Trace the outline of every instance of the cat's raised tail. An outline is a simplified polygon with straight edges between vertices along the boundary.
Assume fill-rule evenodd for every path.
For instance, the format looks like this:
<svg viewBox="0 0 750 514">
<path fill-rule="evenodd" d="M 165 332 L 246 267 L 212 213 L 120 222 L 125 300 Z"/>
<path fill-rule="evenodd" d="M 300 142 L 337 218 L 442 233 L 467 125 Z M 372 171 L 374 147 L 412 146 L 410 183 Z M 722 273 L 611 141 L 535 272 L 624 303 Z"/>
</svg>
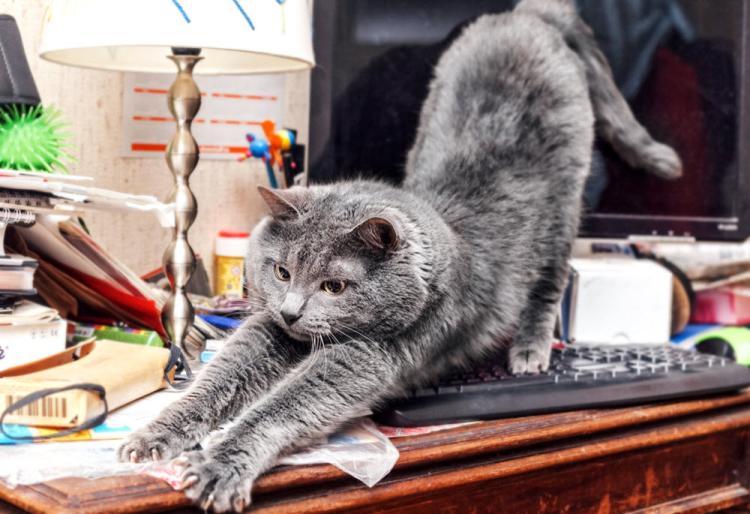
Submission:
<svg viewBox="0 0 750 514">
<path fill-rule="evenodd" d="M 584 65 L 592 104 L 596 119 L 597 131 L 631 167 L 644 170 L 665 179 L 674 179 L 682 176 L 682 163 L 675 151 L 670 147 L 654 140 L 648 132 L 635 118 L 631 110 L 614 82 L 610 66 L 597 44 L 592 31 L 577 14 L 573 0 L 522 0 L 514 11 L 533 14 L 561 32 L 567 44 L 578 56 Z"/>
</svg>

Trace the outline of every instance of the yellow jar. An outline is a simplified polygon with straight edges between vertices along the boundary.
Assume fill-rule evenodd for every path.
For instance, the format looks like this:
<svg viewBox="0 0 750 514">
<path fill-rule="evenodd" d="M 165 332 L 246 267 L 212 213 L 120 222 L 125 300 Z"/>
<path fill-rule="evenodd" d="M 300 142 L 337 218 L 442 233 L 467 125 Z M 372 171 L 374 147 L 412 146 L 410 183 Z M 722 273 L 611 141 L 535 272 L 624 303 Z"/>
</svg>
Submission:
<svg viewBox="0 0 750 514">
<path fill-rule="evenodd" d="M 215 241 L 214 280 L 214 294 L 237 297 L 242 297 L 244 292 L 245 258 L 248 249 L 249 233 L 243 232 L 220 231 Z"/>
</svg>

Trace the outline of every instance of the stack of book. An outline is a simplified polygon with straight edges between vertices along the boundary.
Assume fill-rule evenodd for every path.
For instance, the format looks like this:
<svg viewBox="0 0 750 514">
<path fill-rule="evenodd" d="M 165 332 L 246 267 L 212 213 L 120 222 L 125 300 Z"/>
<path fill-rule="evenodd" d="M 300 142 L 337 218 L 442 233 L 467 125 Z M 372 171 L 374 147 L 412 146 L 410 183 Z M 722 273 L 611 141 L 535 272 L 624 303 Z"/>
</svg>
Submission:
<svg viewBox="0 0 750 514">
<path fill-rule="evenodd" d="M 24 364 L 65 349 L 66 333 L 66 323 L 54 309 L 29 301 L 37 292 L 34 283 L 35 273 L 39 266 L 38 261 L 27 254 L 5 252 L 4 245 L 0 244 L 0 371 L 9 368 Z M 23 198 L 20 194 L 0 189 L 0 243 L 3 241 L 6 229 L 9 225 L 32 226 L 36 220 L 36 215 L 27 209 L 39 199 Z"/>
<path fill-rule="evenodd" d="M 38 267 L 38 263 L 35 259 L 16 254 L 8 254 L 4 255 L 0 255 L 0 304 L 3 300 L 12 301 L 19 296 L 32 295 L 36 292 L 33 286 L 34 273 Z"/>
</svg>

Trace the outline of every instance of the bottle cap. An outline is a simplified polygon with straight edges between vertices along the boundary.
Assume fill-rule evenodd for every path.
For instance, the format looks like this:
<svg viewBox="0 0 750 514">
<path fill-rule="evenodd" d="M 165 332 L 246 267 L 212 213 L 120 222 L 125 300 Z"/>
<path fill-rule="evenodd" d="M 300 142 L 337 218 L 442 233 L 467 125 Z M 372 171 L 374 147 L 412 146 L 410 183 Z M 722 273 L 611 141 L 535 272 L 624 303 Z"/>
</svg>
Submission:
<svg viewBox="0 0 750 514">
<path fill-rule="evenodd" d="M 245 232 L 220 231 L 215 242 L 215 254 L 220 256 L 245 257 L 248 251 L 249 233 Z"/>
</svg>

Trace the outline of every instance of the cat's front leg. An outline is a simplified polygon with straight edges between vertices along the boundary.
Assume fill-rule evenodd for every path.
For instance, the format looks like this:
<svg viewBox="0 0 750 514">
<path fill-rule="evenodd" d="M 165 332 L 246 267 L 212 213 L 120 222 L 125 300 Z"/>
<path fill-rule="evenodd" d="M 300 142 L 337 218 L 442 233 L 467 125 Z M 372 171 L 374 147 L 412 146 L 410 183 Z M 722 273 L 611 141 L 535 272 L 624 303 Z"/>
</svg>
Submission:
<svg viewBox="0 0 750 514">
<path fill-rule="evenodd" d="M 509 351 L 509 368 L 514 375 L 535 374 L 548 371 L 554 337 L 554 328 L 559 305 L 568 276 L 568 258 L 570 251 L 570 245 L 564 244 L 556 248 L 552 248 L 542 275 L 531 289 L 527 303 L 520 316 L 518 327 Z"/>
<path fill-rule="evenodd" d="M 365 342 L 347 342 L 346 345 L 333 345 L 319 354 L 317 359 L 303 374 L 287 376 L 268 397 L 263 398 L 242 416 L 239 421 L 205 450 L 187 452 L 174 462 L 184 467 L 182 486 L 187 496 L 205 510 L 212 509 L 216 512 L 241 511 L 249 504 L 252 483 L 264 471 L 273 466 L 281 453 L 306 444 L 318 437 L 331 433 L 348 420 L 362 413 L 389 392 L 390 386 L 396 379 L 395 365 L 384 350 Z M 309 363 L 302 363 L 299 368 L 305 368 Z"/>
<path fill-rule="evenodd" d="M 182 398 L 165 409 L 157 418 L 142 429 L 129 436 L 117 451 L 120 460 L 133 462 L 171 458 L 183 451 L 192 448 L 221 423 L 236 415 L 289 370 L 301 357 L 300 344 L 293 342 L 267 319 L 261 315 L 250 318 L 232 335 L 218 354 L 202 371 L 196 381 Z"/>
</svg>

